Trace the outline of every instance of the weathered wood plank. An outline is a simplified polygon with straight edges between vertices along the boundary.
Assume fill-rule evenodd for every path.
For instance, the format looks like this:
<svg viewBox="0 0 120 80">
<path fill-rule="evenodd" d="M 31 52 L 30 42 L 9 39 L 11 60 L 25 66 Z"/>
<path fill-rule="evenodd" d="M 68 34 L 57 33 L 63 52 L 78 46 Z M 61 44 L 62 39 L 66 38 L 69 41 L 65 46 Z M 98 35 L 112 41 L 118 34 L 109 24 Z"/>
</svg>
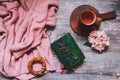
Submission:
<svg viewBox="0 0 120 80">
<path fill-rule="evenodd" d="M 60 0 L 60 6 L 59 10 L 57 14 L 57 18 L 58 18 L 56 29 L 51 33 L 54 34 L 50 36 L 51 43 L 54 39 L 61 35 L 62 35 L 65 33 L 70 32 L 81 49 L 84 53 L 86 57 L 86 58 L 83 65 L 78 67 L 79 68 L 75 69 L 75 74 L 73 73 L 72 72 L 71 76 L 67 76 L 67 77 L 67 80 L 87 80 L 117 80 L 114 75 L 115 73 L 120 72 L 120 58 L 117 56 L 120 56 L 120 46 L 119 48 L 120 42 L 120 14 L 120 9 L 119 5 L 120 1 L 118 0 L 99 0 L 101 1 L 95 0 L 76 0 L 77 1 L 71 0 L 65 0 L 67 1 Z M 111 45 L 107 51 L 102 54 L 98 54 L 89 48 L 85 46 L 83 46 L 83 43 L 88 39 L 84 38 L 83 38 L 75 34 L 70 28 L 69 19 L 72 11 L 78 6 L 85 4 L 89 4 L 95 7 L 101 13 L 107 12 L 109 11 L 116 10 L 117 16 L 117 18 L 112 20 L 102 22 L 100 29 L 105 31 L 110 37 L 110 39 Z M 57 66 L 57 73 L 60 69 L 59 62 L 56 57 L 56 62 L 55 62 Z M 56 80 L 56 78 L 52 78 L 52 80 Z M 66 78 L 62 78 L 61 80 L 65 80 Z M 91 77 L 91 74 L 95 74 L 93 75 Z M 77 74 L 79 78 L 76 77 Z M 57 80 L 59 80 L 59 75 L 58 78 Z M 67 75 L 66 73 L 65 75 Z M 101 75 L 102 73 L 102 77 Z"/>
</svg>

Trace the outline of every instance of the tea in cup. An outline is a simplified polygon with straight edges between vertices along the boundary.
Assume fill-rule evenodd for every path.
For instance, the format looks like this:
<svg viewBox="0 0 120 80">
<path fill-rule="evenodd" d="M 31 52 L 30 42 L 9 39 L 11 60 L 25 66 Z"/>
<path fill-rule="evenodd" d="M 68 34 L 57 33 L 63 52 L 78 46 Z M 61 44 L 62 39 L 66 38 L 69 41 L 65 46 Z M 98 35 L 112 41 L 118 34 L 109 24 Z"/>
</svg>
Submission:
<svg viewBox="0 0 120 80">
<path fill-rule="evenodd" d="M 87 26 L 89 26 L 95 23 L 97 18 L 96 13 L 94 11 L 90 10 L 86 10 L 82 12 L 80 16 L 80 19 L 81 23 Z"/>
</svg>

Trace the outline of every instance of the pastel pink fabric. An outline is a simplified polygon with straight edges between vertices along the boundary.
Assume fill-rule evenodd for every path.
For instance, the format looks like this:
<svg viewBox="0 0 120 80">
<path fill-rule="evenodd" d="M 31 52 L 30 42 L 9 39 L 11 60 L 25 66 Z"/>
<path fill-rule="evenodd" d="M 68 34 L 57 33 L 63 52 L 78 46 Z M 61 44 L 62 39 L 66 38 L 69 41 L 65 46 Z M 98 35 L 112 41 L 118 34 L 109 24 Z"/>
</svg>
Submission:
<svg viewBox="0 0 120 80">
<path fill-rule="evenodd" d="M 51 51 L 49 40 L 47 35 L 46 32 L 48 25 L 51 26 L 55 26 L 56 20 L 56 12 L 58 5 L 58 1 L 56 0 L 26 0 L 26 5 L 28 6 L 29 10 L 29 11 L 24 10 L 24 8 L 15 0 L 9 0 L 9 3 L 8 0 L 0 0 L 1 1 L 0 10 L 0 72 L 6 76 L 7 77 L 13 77 L 17 78 L 21 80 L 27 80 L 34 77 L 33 75 L 29 73 L 28 68 L 28 62 L 34 57 L 40 56 L 44 58 L 46 62 L 47 68 L 46 72 L 55 70 L 55 67 L 52 54 Z M 33 68 L 38 68 L 38 66 L 40 70 L 40 66 L 35 65 L 37 66 Z"/>
</svg>

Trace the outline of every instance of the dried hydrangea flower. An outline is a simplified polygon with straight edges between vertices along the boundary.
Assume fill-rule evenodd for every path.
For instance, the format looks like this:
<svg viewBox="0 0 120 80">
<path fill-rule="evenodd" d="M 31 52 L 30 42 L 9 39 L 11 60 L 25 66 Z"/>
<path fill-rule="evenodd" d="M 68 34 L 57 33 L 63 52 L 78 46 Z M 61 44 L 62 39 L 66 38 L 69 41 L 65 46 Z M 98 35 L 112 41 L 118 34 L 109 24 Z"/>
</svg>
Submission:
<svg viewBox="0 0 120 80">
<path fill-rule="evenodd" d="M 104 31 L 92 31 L 88 37 L 89 42 L 93 45 L 91 47 L 95 49 L 100 52 L 104 51 L 109 45 L 110 44 L 109 40 L 109 36 L 108 38 L 107 33 L 106 35 Z"/>
</svg>

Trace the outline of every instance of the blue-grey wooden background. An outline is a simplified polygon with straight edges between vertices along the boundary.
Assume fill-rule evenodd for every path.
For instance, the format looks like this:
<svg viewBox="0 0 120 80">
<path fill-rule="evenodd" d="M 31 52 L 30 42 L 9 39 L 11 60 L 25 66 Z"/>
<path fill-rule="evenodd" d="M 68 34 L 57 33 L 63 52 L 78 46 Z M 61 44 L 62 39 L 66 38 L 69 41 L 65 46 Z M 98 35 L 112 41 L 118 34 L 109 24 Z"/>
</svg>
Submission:
<svg viewBox="0 0 120 80">
<path fill-rule="evenodd" d="M 116 78 L 116 73 L 120 73 L 120 0 L 59 0 L 59 9 L 57 13 L 57 21 L 56 28 L 53 30 L 48 31 L 48 35 L 51 33 L 50 37 L 49 35 L 50 42 L 52 42 L 59 37 L 65 34 L 66 33 L 71 33 L 71 34 L 75 40 L 78 45 L 84 53 L 85 57 L 86 57 L 84 62 L 83 65 L 82 65 L 75 69 L 75 72 L 70 73 L 66 72 L 62 75 L 58 72 L 61 70 L 60 67 L 59 61 L 53 51 L 53 54 L 56 67 L 56 72 L 50 73 L 48 73 L 41 77 L 31 79 L 34 80 L 120 80 L 120 77 Z M 84 5 L 84 4 L 93 6 L 94 7 L 101 13 L 107 12 L 110 11 L 115 10 L 117 14 L 117 18 L 115 19 L 102 22 L 101 25 L 100 29 L 103 30 L 109 35 L 110 39 L 110 46 L 106 51 L 101 54 L 97 54 L 99 53 L 93 51 L 91 48 L 84 46 L 83 45 L 83 44 L 87 39 L 77 35 L 73 32 L 70 26 L 70 22 L 69 21 L 71 13 L 76 7 L 80 5 Z M 15 80 L 17 79 L 9 78 L 5 78 L 4 76 L 0 75 L 0 80 Z"/>
</svg>

